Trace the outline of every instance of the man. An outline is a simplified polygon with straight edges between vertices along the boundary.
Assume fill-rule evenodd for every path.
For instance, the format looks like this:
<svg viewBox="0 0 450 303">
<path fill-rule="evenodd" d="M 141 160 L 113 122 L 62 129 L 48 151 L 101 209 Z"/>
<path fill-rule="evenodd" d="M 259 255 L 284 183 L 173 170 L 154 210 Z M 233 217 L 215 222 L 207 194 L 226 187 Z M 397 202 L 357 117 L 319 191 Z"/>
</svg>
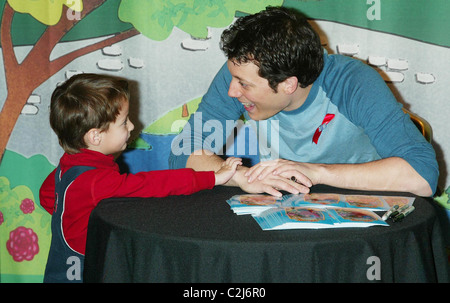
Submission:
<svg viewBox="0 0 450 303">
<path fill-rule="evenodd" d="M 395 191 L 403 191 L 429 197 L 436 189 L 439 172 L 434 150 L 404 112 L 378 73 L 373 69 L 360 61 L 340 55 L 329 55 L 323 50 L 318 36 L 303 17 L 291 10 L 272 7 L 259 13 L 241 18 L 221 35 L 221 48 L 229 59 L 216 76 L 199 106 L 197 113 L 191 116 L 189 123 L 179 136 L 184 138 L 188 135 L 192 140 L 190 153 L 175 154 L 173 146 L 168 164 L 173 168 L 188 167 L 198 170 L 217 170 L 223 161 L 218 155 L 223 147 L 204 142 L 211 140 L 201 127 L 195 127 L 196 119 L 201 118 L 203 122 L 220 121 L 224 130 L 227 121 L 235 121 L 242 115 L 257 127 L 261 162 L 251 168 L 242 166 L 226 185 L 237 186 L 250 193 L 267 193 L 277 196 L 281 196 L 280 189 L 292 193 L 306 193 L 312 185 L 322 184 L 351 189 Z M 273 151 L 268 153 L 267 146 Z"/>
</svg>

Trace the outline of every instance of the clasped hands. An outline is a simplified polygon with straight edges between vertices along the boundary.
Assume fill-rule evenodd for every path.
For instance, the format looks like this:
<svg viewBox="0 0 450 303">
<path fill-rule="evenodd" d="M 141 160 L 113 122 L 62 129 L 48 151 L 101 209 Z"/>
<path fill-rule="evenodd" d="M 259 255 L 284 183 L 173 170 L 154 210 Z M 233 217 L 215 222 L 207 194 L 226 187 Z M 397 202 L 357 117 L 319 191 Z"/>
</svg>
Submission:
<svg viewBox="0 0 450 303">
<path fill-rule="evenodd" d="M 280 190 L 286 191 L 293 194 L 308 193 L 310 188 L 314 183 L 311 177 L 313 173 L 311 164 L 298 162 L 282 159 L 277 159 L 275 160 L 263 161 L 246 170 L 239 182 L 239 186 L 245 191 L 252 193 L 259 193 L 264 192 L 277 197 L 282 196 Z"/>
</svg>

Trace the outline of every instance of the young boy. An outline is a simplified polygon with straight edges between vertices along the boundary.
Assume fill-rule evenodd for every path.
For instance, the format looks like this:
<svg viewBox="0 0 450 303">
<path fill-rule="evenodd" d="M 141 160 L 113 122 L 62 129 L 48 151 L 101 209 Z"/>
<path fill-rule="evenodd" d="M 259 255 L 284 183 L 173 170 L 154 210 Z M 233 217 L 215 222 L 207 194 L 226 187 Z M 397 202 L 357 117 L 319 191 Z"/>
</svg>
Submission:
<svg viewBox="0 0 450 303">
<path fill-rule="evenodd" d="M 60 161 L 59 165 L 45 180 L 40 190 L 40 203 L 52 216 L 52 237 L 48 260 L 43 282 L 70 282 L 65 274 L 72 263 L 67 264 L 69 258 L 73 256 L 78 257 L 83 269 L 88 222 L 90 213 L 102 199 L 113 197 L 161 197 L 171 195 L 185 195 L 226 183 L 234 174 L 238 165 L 242 164 L 240 158 L 231 158 L 215 173 L 211 171 L 197 172 L 191 169 L 166 170 L 145 172 L 134 174 L 121 174 L 113 155 L 124 150 L 134 126 L 129 119 L 129 93 L 127 81 L 108 76 L 93 74 L 80 74 L 72 77 L 54 91 L 51 98 L 50 115 L 50 124 L 65 152 Z"/>
</svg>

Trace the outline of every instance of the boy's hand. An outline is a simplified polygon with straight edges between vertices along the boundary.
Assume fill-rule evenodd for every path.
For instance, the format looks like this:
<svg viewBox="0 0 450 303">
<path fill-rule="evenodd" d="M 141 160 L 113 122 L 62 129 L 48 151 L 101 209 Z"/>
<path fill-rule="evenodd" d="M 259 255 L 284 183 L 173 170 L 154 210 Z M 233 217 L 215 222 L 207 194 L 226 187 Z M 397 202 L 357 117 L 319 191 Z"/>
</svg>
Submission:
<svg viewBox="0 0 450 303">
<path fill-rule="evenodd" d="M 241 158 L 229 157 L 223 162 L 222 166 L 215 174 L 215 185 L 220 185 L 224 184 L 230 180 L 233 176 L 235 173 L 238 166 L 238 165 L 242 165 L 242 160 Z"/>
</svg>

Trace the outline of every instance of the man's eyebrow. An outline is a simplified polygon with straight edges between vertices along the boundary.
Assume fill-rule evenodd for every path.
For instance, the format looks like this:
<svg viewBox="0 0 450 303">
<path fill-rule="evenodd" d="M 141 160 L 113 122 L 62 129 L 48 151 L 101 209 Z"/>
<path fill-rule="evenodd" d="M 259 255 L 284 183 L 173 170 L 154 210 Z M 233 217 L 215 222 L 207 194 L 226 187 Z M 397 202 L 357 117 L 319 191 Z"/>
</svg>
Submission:
<svg viewBox="0 0 450 303">
<path fill-rule="evenodd" d="M 248 84 L 253 84 L 247 80 L 243 79 L 238 76 L 232 76 L 242 82 L 244 82 Z"/>
</svg>

